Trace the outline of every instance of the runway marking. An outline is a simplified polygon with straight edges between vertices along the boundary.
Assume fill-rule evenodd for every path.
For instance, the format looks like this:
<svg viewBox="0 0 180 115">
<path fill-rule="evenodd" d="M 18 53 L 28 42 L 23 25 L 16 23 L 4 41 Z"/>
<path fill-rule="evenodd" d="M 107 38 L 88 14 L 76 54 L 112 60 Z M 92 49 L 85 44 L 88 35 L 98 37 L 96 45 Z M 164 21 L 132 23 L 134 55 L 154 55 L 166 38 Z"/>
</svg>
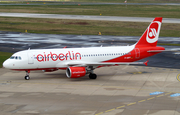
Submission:
<svg viewBox="0 0 180 115">
<path fill-rule="evenodd" d="M 149 100 L 156 98 L 154 97 L 150 98 L 146 99 Z"/>
<path fill-rule="evenodd" d="M 143 102 L 147 100 L 142 100 L 137 102 L 140 102 L 138 103 Z"/>
<path fill-rule="evenodd" d="M 180 93 L 176 93 L 169 96 L 174 97 L 180 96 Z"/>
<path fill-rule="evenodd" d="M 101 115 L 101 114 L 110 112 L 117 109 L 123 108 L 129 106 L 134 105 L 138 103 L 140 103 L 154 99 L 158 97 L 160 97 L 171 94 L 173 92 L 167 92 L 169 93 L 159 95 L 157 96 L 152 97 L 147 99 L 141 100 L 137 102 L 134 102 L 124 105 L 111 109 L 104 111 L 106 112 L 101 112 L 94 115 Z"/>
<path fill-rule="evenodd" d="M 101 112 L 99 113 L 94 115 L 98 115 L 103 114 L 103 112 Z"/>
<path fill-rule="evenodd" d="M 125 105 L 118 107 L 115 108 L 118 109 L 125 107 Z"/>
<path fill-rule="evenodd" d="M 173 92 L 168 92 L 170 93 L 167 93 L 164 95 L 168 95 L 172 93 Z"/>
<path fill-rule="evenodd" d="M 180 77 L 179 79 L 180 74 L 180 73 L 179 73 L 176 78 L 177 78 L 178 81 L 180 81 Z"/>
<path fill-rule="evenodd" d="M 136 102 L 132 103 L 126 105 L 128 106 L 132 105 L 137 103 Z"/>
<path fill-rule="evenodd" d="M 111 109 L 104 112 L 109 112 L 115 110 L 115 108 Z"/>
<path fill-rule="evenodd" d="M 150 93 L 150 95 L 158 95 L 163 93 L 165 92 L 159 92 L 158 91 Z"/>
</svg>

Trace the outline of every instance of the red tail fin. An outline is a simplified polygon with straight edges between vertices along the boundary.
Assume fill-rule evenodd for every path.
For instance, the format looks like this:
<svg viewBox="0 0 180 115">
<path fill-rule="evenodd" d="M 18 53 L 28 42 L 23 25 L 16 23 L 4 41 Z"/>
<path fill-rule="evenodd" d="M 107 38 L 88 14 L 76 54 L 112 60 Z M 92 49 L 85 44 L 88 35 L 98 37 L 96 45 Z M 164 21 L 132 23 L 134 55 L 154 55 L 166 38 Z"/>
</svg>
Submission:
<svg viewBox="0 0 180 115">
<path fill-rule="evenodd" d="M 162 17 L 156 17 L 151 23 L 146 30 L 139 40 L 136 44 L 136 47 L 143 47 L 141 46 L 145 47 L 149 46 L 154 47 L 158 44 L 157 43 L 159 36 L 161 25 L 162 21 Z"/>
</svg>

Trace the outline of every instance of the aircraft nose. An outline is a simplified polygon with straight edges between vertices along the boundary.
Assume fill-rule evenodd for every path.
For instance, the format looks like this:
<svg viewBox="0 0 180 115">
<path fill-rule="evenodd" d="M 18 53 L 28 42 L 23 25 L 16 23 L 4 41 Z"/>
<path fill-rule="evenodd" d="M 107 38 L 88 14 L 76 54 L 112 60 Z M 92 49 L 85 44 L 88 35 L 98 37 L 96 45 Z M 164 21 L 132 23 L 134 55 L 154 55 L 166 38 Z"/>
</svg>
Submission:
<svg viewBox="0 0 180 115">
<path fill-rule="evenodd" d="M 10 68 L 10 62 L 9 64 L 8 60 L 7 60 L 3 62 L 3 67 L 6 68 Z"/>
<path fill-rule="evenodd" d="M 7 61 L 4 61 L 3 64 L 3 68 L 6 68 L 7 64 Z"/>
</svg>

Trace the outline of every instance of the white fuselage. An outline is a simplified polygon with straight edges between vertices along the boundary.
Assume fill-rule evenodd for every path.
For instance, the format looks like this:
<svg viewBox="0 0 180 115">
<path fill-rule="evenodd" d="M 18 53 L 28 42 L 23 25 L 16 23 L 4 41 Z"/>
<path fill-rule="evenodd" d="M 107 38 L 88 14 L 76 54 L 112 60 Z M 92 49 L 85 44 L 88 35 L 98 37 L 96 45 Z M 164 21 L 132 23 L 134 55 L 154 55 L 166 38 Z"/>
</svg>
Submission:
<svg viewBox="0 0 180 115">
<path fill-rule="evenodd" d="M 132 46 L 128 46 L 108 47 L 104 47 L 76 48 L 55 49 L 47 49 L 29 50 L 21 51 L 14 54 L 12 55 L 15 57 L 21 57 L 21 59 L 9 59 L 5 62 L 6 68 L 15 69 L 36 69 L 59 68 L 66 68 L 68 63 L 72 63 L 74 62 L 78 63 L 85 62 L 101 62 L 109 60 L 122 56 L 126 54 L 126 55 L 133 50 L 135 46 L 133 45 Z"/>
</svg>

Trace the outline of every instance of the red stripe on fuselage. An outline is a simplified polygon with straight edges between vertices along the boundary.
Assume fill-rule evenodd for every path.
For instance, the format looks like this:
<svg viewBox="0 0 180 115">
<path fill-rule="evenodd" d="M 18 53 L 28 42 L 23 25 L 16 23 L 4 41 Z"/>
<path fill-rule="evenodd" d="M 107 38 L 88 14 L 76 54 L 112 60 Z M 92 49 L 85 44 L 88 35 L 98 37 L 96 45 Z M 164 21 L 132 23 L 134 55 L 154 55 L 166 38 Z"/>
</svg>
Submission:
<svg viewBox="0 0 180 115">
<path fill-rule="evenodd" d="M 145 58 L 152 56 L 161 52 L 148 52 L 146 51 L 153 50 L 165 50 L 165 48 L 163 47 L 139 47 L 141 48 L 136 48 L 122 56 L 112 59 L 105 61 L 102 62 L 132 62 Z"/>
</svg>

